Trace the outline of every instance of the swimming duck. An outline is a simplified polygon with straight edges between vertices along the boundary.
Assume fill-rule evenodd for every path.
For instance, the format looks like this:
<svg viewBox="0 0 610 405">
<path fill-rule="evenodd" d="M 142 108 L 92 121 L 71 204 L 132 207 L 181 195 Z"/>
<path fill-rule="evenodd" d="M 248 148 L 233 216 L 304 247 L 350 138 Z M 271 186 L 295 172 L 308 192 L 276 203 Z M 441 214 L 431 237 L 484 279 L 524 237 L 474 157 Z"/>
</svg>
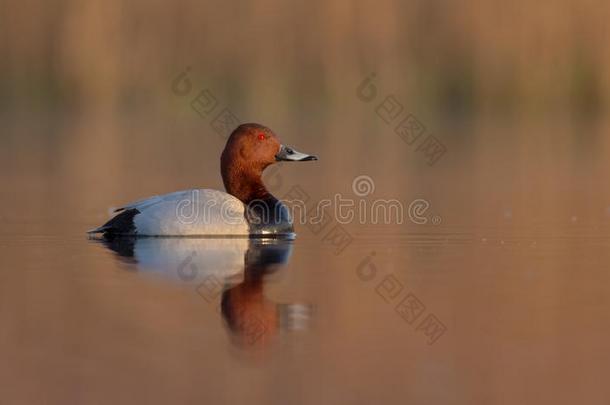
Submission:
<svg viewBox="0 0 610 405">
<path fill-rule="evenodd" d="M 221 174 L 226 192 L 209 189 L 199 189 L 185 190 L 143 199 L 116 209 L 116 215 L 103 225 L 87 232 L 91 234 L 101 234 L 107 238 L 124 235 L 133 236 L 239 236 L 262 237 L 294 237 L 294 228 L 287 207 L 267 190 L 262 181 L 262 174 L 266 167 L 278 161 L 306 161 L 317 160 L 316 156 L 302 153 L 282 144 L 272 130 L 260 124 L 249 123 L 240 125 L 231 134 L 221 155 Z"/>
</svg>

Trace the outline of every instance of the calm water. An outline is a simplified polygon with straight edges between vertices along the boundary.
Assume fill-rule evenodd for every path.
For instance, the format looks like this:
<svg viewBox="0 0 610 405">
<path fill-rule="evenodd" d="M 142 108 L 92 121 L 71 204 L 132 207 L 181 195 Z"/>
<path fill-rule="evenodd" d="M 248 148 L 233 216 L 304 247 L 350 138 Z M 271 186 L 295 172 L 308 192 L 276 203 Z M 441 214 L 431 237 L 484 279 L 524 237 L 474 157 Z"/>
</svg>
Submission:
<svg viewBox="0 0 610 405">
<path fill-rule="evenodd" d="M 610 371 L 610 326 L 610 193 L 606 184 L 610 166 L 610 142 L 605 124 L 586 128 L 559 123 L 434 125 L 448 151 L 434 166 L 386 127 L 367 124 L 376 120 L 363 110 L 362 122 L 328 124 L 271 125 L 286 143 L 320 156 L 320 162 L 283 166 L 266 174 L 268 184 L 279 198 L 298 191 L 316 201 L 340 194 L 368 207 L 376 199 L 397 199 L 404 207 L 402 223 L 380 224 L 356 220 L 342 225 L 333 214 L 321 229 L 297 224 L 298 238 L 292 242 L 266 243 L 241 239 L 150 239 L 109 244 L 87 239 L 84 232 L 106 220 L 111 207 L 145 196 L 193 187 L 222 188 L 217 161 L 224 141 L 190 112 L 157 121 L 108 117 L 73 117 L 10 122 L 1 139 L 0 286 L 0 402 L 14 404 L 117 403 L 258 403 L 262 404 L 477 403 L 609 403 L 610 393 L 604 380 Z M 353 193 L 353 179 L 364 174 L 374 183 L 362 197 Z M 430 205 L 410 221 L 407 208 L 415 200 L 425 200 Z"/>
</svg>

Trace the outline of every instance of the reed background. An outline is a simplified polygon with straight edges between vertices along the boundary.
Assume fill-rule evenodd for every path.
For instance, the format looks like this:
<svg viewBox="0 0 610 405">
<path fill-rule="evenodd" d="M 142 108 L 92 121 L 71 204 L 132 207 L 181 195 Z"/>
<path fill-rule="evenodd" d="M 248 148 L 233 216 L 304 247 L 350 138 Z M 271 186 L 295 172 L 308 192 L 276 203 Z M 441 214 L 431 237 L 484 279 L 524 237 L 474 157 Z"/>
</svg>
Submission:
<svg viewBox="0 0 610 405">
<path fill-rule="evenodd" d="M 17 217 L 47 221 L 49 206 L 70 210 L 89 224 L 107 220 L 106 208 L 141 197 L 199 186 L 222 189 L 217 160 L 226 140 L 211 127 L 213 116 L 201 117 L 190 104 L 200 90 L 209 88 L 221 107 L 227 107 L 243 122 L 260 122 L 274 129 L 286 143 L 322 157 L 315 166 L 282 168 L 285 183 L 307 185 L 320 198 L 349 190 L 353 177 L 364 173 L 374 178 L 379 188 L 406 197 L 418 194 L 447 201 L 444 207 L 455 222 L 494 221 L 502 207 L 522 205 L 522 214 L 512 218 L 555 220 L 558 200 L 586 205 L 593 216 L 606 218 L 606 179 L 610 164 L 608 107 L 610 86 L 609 5 L 600 1 L 505 2 L 499 1 L 275 1 L 248 2 L 192 1 L 23 1 L 0 5 L 0 118 L 3 124 L 0 139 L 0 178 L 4 183 L 3 198 Z M 392 95 L 447 147 L 448 153 L 433 169 L 375 113 L 375 106 L 387 95 Z M 357 86 L 374 71 L 379 95 L 374 103 L 363 103 L 356 95 Z M 193 89 L 187 97 L 172 92 L 172 81 L 186 70 Z"/>
<path fill-rule="evenodd" d="M 190 1 L 124 1 L 4 0 L 0 6 L 0 97 L 2 110 L 25 111 L 74 110 L 128 112 L 164 111 L 175 107 L 168 89 L 170 80 L 189 65 L 202 82 L 246 114 L 256 111 L 256 104 L 310 113 L 332 108 L 368 73 L 375 71 L 390 90 L 421 111 L 462 116 L 484 113 L 507 117 L 567 113 L 592 119 L 603 115 L 607 111 L 610 74 L 609 30 L 610 8 L 607 2 L 590 0 L 520 1 L 366 1 Z"/>
</svg>

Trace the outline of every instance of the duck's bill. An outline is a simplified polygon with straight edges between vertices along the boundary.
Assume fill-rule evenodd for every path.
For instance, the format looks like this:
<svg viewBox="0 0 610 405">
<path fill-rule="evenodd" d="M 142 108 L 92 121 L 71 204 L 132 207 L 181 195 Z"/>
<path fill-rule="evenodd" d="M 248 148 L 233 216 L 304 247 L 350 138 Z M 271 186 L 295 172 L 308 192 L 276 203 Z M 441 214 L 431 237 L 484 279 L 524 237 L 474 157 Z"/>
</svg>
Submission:
<svg viewBox="0 0 610 405">
<path fill-rule="evenodd" d="M 280 151 L 275 155 L 276 161 L 305 161 L 318 160 L 317 156 L 305 154 L 297 151 L 287 146 L 281 145 Z"/>
</svg>

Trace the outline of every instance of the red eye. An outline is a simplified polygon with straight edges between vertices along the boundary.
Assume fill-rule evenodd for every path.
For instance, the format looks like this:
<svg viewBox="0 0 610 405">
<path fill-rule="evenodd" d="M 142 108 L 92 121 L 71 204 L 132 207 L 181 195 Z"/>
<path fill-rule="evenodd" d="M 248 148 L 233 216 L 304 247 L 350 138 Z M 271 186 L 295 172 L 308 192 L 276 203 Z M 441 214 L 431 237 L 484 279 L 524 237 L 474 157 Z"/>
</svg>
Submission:
<svg viewBox="0 0 610 405">
<path fill-rule="evenodd" d="M 265 140 L 265 135 L 263 133 L 259 133 L 258 136 L 258 138 L 260 141 Z"/>
</svg>

